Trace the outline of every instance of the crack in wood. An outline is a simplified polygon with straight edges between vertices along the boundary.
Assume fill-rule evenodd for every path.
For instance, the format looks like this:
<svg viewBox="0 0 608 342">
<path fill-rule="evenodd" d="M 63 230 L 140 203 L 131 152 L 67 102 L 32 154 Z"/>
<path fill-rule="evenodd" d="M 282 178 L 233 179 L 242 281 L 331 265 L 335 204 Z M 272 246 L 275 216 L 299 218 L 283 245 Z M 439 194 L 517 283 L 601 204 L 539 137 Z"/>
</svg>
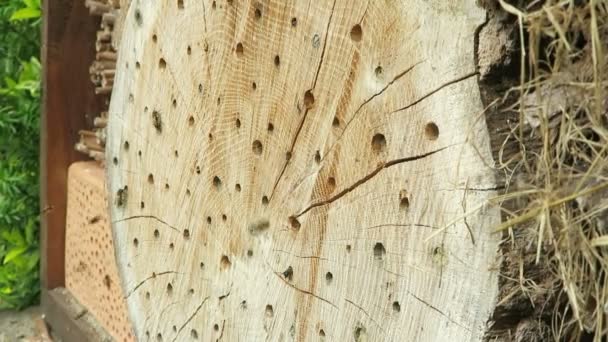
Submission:
<svg viewBox="0 0 608 342">
<path fill-rule="evenodd" d="M 412 293 L 408 291 L 408 294 L 431 309 L 435 311 L 446 318 L 452 323 L 468 331 L 468 332 L 472 332 L 470 329 L 465 326 L 462 325 L 455 321 L 450 317 L 434 306 L 422 299 Z"/>
<path fill-rule="evenodd" d="M 420 103 L 430 97 L 444 88 L 457 83 L 465 80 L 471 77 L 478 75 L 478 72 L 473 72 L 443 84 L 411 103 L 399 109 L 393 111 L 387 114 L 390 115 L 396 113 L 400 111 L 406 110 Z M 350 126 L 350 123 L 354 121 L 359 111 L 363 106 L 362 104 L 355 112 L 352 117 L 347 123 L 341 133 L 322 158 L 321 161 L 322 163 L 325 159 L 340 141 Z M 401 77 L 414 67 L 424 61 L 416 63 L 411 67 L 405 71 Z"/>
<path fill-rule="evenodd" d="M 343 134 L 351 123 L 358 115 L 364 106 L 365 106 L 377 97 L 381 95 L 390 87 L 397 81 L 406 75 L 416 67 L 425 61 L 421 61 L 414 64 L 402 72 L 397 75 L 389 82 L 378 92 L 374 94 L 362 103 L 357 109 L 354 113 L 351 118 L 346 124 L 344 129 L 341 134 Z M 339 136 L 336 142 L 340 140 Z"/>
<path fill-rule="evenodd" d="M 283 278 L 282 273 L 274 271 L 270 265 L 266 262 L 267 265 L 278 278 L 285 284 L 297 291 L 315 298 L 332 306 L 333 308 L 338 309 L 338 307 L 334 304 L 328 300 L 313 293 L 313 292 L 298 288 L 298 287 L 290 283 L 286 280 Z"/>
<path fill-rule="evenodd" d="M 302 259 L 316 259 L 326 261 L 330 260 L 328 259 L 317 256 L 302 256 L 286 251 L 278 249 L 272 249 L 273 252 L 279 252 L 284 253 L 297 258 Z"/>
<path fill-rule="evenodd" d="M 336 1 L 334 1 L 331 13 L 328 22 L 325 35 L 325 39 L 319 63 L 316 72 L 315 76 L 311 90 L 315 89 L 320 71 L 323 63 L 326 49 L 327 42 L 329 39 L 329 29 L 334 12 L 335 8 Z M 302 119 L 299 125 L 294 138 L 292 141 L 288 155 L 293 155 L 293 152 L 309 112 L 311 108 L 306 108 Z M 271 201 L 279 184 L 289 164 L 290 160 L 286 160 L 280 173 L 274 185 L 269 198 Z"/>
<path fill-rule="evenodd" d="M 170 274 L 179 274 L 178 272 L 172 271 L 166 271 L 164 272 L 158 273 L 154 273 L 150 276 L 146 278 L 136 285 L 132 290 L 128 292 L 127 296 L 125 298 L 127 299 L 139 288 L 145 283 L 149 280 L 152 279 L 156 278 L 158 276 Z"/>
<path fill-rule="evenodd" d="M 380 328 L 385 335 L 386 333 L 386 332 L 383 328 L 372 316 L 367 313 L 367 311 L 357 304 L 350 300 L 346 298 L 344 298 L 345 301 L 354 306 L 362 312 L 375 324 Z"/>
<path fill-rule="evenodd" d="M 439 227 L 428 225 L 415 223 L 411 224 L 401 224 L 390 223 L 386 224 L 381 224 L 367 227 L 363 228 L 368 230 L 386 227 L 419 227 L 435 229 L 439 229 Z"/>
<path fill-rule="evenodd" d="M 178 337 L 182 331 L 198 313 L 201 309 L 205 303 L 210 297 L 211 296 L 206 296 L 208 297 L 205 297 L 197 308 L 181 327 L 179 329 L 172 341 L 172 342 L 176 341 Z"/>
<path fill-rule="evenodd" d="M 423 159 L 448 148 L 450 146 L 447 146 L 424 154 L 411 157 L 407 157 L 393 160 L 383 163 L 379 166 L 373 171 L 350 186 L 346 188 L 334 196 L 326 200 L 315 203 L 312 204 L 294 217 L 298 218 L 305 214 L 312 209 L 322 206 L 330 204 L 335 201 L 341 198 L 355 189 L 359 186 L 365 183 L 374 177 L 378 174 L 383 170 L 392 166 L 407 162 Z"/>
<path fill-rule="evenodd" d="M 450 81 L 442 85 L 431 91 L 415 101 L 399 109 L 397 109 L 389 113 L 389 115 L 402 111 L 406 110 L 416 105 L 435 94 L 445 88 L 450 86 L 468 79 L 475 76 L 477 76 L 480 74 L 477 72 L 472 72 L 460 77 Z"/>
<path fill-rule="evenodd" d="M 216 341 L 216 342 L 221 340 L 223 337 L 225 325 L 226 320 L 223 320 L 221 330 L 220 335 Z"/>
<path fill-rule="evenodd" d="M 163 224 L 177 232 L 179 232 L 179 230 L 175 227 L 171 225 L 157 217 L 153 215 L 135 215 L 137 216 L 133 216 L 126 218 L 114 221 L 111 223 L 114 224 L 129 221 L 135 219 L 147 218 L 156 220 L 158 222 Z"/>
</svg>

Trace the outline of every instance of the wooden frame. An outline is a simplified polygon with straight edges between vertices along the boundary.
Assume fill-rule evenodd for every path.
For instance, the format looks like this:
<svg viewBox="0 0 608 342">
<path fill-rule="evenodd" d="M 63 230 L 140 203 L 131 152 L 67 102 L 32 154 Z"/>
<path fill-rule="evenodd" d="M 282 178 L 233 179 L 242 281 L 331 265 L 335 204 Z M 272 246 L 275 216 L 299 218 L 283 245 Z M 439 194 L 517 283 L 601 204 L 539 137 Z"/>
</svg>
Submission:
<svg viewBox="0 0 608 342">
<path fill-rule="evenodd" d="M 83 341 L 82 337 L 89 336 L 99 330 L 91 327 L 95 319 L 83 319 L 69 309 L 75 301 L 68 291 L 63 289 L 65 278 L 64 262 L 67 183 L 67 171 L 70 164 L 85 157 L 74 150 L 74 145 L 78 139 L 78 130 L 91 126 L 93 114 L 99 112 L 104 100 L 94 94 L 94 85 L 90 82 L 88 69 L 95 56 L 94 44 L 96 32 L 99 22 L 89 16 L 83 0 L 49 0 L 44 2 L 42 36 L 42 59 L 43 69 L 42 80 L 43 94 L 41 120 L 40 161 L 41 205 L 41 299 L 46 318 L 52 329 L 66 341 Z"/>
</svg>

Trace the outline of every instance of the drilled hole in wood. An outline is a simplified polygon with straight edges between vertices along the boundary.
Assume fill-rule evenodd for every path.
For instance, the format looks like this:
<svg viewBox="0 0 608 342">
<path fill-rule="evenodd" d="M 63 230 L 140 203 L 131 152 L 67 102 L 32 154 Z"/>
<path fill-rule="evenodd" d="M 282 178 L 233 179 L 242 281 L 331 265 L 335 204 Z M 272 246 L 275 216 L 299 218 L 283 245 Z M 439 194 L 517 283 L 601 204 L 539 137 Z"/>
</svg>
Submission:
<svg viewBox="0 0 608 342">
<path fill-rule="evenodd" d="M 153 174 L 149 174 L 147 180 L 149 184 L 154 184 L 154 178 Z"/>
<path fill-rule="evenodd" d="M 165 185 L 165 189 L 167 190 L 171 187 L 170 186 L 167 182 Z"/>
<path fill-rule="evenodd" d="M 373 253 L 375 258 L 379 260 L 382 260 L 384 257 L 386 253 L 386 252 L 385 248 L 383 244 L 378 242 L 374 246 Z"/>
<path fill-rule="evenodd" d="M 198 332 L 194 329 L 192 329 L 191 332 L 191 337 L 194 339 L 198 339 Z"/>
<path fill-rule="evenodd" d="M 327 183 L 328 186 L 331 193 L 336 187 L 336 181 L 334 177 L 329 177 Z"/>
<path fill-rule="evenodd" d="M 196 166 L 196 173 L 200 175 L 201 173 L 201 171 L 200 166 Z"/>
<path fill-rule="evenodd" d="M 169 245 L 169 249 L 172 250 L 174 249 L 174 243 L 170 243 Z"/>
<path fill-rule="evenodd" d="M 347 253 L 350 253 L 352 249 L 352 247 L 349 243 L 347 246 L 346 244 L 346 249 Z"/>
<path fill-rule="evenodd" d="M 285 153 L 285 157 L 286 161 L 287 161 L 291 160 L 292 156 L 292 153 L 288 151 L 288 152 Z"/>
<path fill-rule="evenodd" d="M 222 220 L 225 221 L 227 221 L 227 215 L 223 214 L 222 216 Z"/>
<path fill-rule="evenodd" d="M 340 125 L 340 121 L 338 117 L 337 116 L 333 118 L 332 125 L 334 128 L 338 128 Z"/>
<path fill-rule="evenodd" d="M 113 163 L 114 165 L 118 165 L 118 161 L 117 157 L 114 157 L 113 159 Z"/>
<path fill-rule="evenodd" d="M 106 287 L 106 288 L 110 289 L 111 287 L 111 280 L 109 275 L 105 275 L 103 281 L 103 282 Z"/>
<path fill-rule="evenodd" d="M 138 150 L 138 156 L 141 157 L 142 155 L 142 151 L 140 150 Z"/>
<path fill-rule="evenodd" d="M 331 272 L 327 272 L 325 276 L 326 281 L 329 286 L 333 280 L 333 274 Z"/>
<path fill-rule="evenodd" d="M 350 33 L 351 39 L 356 42 L 360 42 L 362 40 L 362 36 L 363 34 L 361 25 L 357 24 L 358 25 L 353 26 Z"/>
<path fill-rule="evenodd" d="M 274 65 L 277 67 L 281 66 L 280 65 L 280 57 L 279 55 L 275 55 L 274 60 Z"/>
<path fill-rule="evenodd" d="M 174 150 L 174 155 L 177 159 L 179 156 L 179 154 L 177 150 Z"/>
<path fill-rule="evenodd" d="M 158 341 L 162 341 L 162 334 L 160 333 L 157 334 L 157 339 Z"/>
<path fill-rule="evenodd" d="M 224 255 L 221 258 L 220 263 L 220 267 L 223 271 L 231 266 L 231 262 L 228 256 Z"/>
<path fill-rule="evenodd" d="M 212 141 L 213 139 L 213 135 L 214 134 L 210 133 L 208 135 L 209 140 Z"/>
<path fill-rule="evenodd" d="M 165 69 L 167 64 L 165 59 L 164 58 L 160 58 L 159 61 L 159 68 L 161 69 Z"/>
<path fill-rule="evenodd" d="M 314 96 L 311 90 L 309 90 L 305 92 L 304 97 L 304 104 L 307 109 L 309 109 L 313 107 L 315 100 Z"/>
<path fill-rule="evenodd" d="M 404 197 L 400 199 L 400 209 L 405 210 L 407 210 L 408 209 L 410 205 L 409 199 L 408 197 Z"/>
<path fill-rule="evenodd" d="M 167 286 L 167 292 L 170 296 L 171 295 L 173 291 L 173 287 L 171 283 L 168 283 Z"/>
<path fill-rule="evenodd" d="M 187 229 L 186 228 L 183 232 L 183 236 L 185 240 L 186 238 L 186 240 L 190 238 L 190 231 Z"/>
<path fill-rule="evenodd" d="M 267 196 L 263 196 L 262 199 L 262 203 L 265 207 L 266 206 L 269 204 L 269 200 Z"/>
<path fill-rule="evenodd" d="M 322 329 L 320 329 L 319 332 L 319 336 L 321 337 L 325 337 L 326 335 L 325 331 Z"/>
<path fill-rule="evenodd" d="M 140 203 L 140 208 L 143 209 L 145 208 L 145 204 L 142 200 Z"/>
<path fill-rule="evenodd" d="M 213 184 L 215 188 L 219 190 L 221 187 L 222 183 L 221 179 L 217 176 L 214 176 L 213 180 Z"/>
<path fill-rule="evenodd" d="M 137 249 L 139 242 L 137 238 L 136 237 L 135 239 L 134 237 L 133 242 L 134 247 L 136 247 Z"/>
<path fill-rule="evenodd" d="M 243 44 L 239 42 L 236 46 L 236 51 L 237 57 L 242 57 L 244 54 L 244 49 Z"/>
<path fill-rule="evenodd" d="M 262 12 L 260 8 L 256 8 L 255 11 L 255 18 L 259 20 L 262 16 Z"/>
<path fill-rule="evenodd" d="M 273 132 L 274 130 L 274 126 L 272 122 L 269 122 L 267 128 L 267 129 L 269 132 Z"/>
<path fill-rule="evenodd" d="M 438 138 L 439 134 L 439 129 L 437 125 L 435 123 L 431 122 L 429 123 L 427 123 L 425 127 L 425 134 L 428 140 L 435 140 Z"/>
<path fill-rule="evenodd" d="M 138 69 L 139 70 L 141 66 L 142 65 L 138 62 L 136 62 L 135 65 L 136 69 Z"/>
<path fill-rule="evenodd" d="M 154 230 L 154 234 L 153 232 L 155 238 L 159 238 L 160 234 L 158 229 Z"/>
<path fill-rule="evenodd" d="M 252 144 L 252 149 L 253 153 L 257 155 L 261 155 L 263 151 L 263 147 L 262 143 L 258 140 L 255 140 Z"/>
<path fill-rule="evenodd" d="M 289 223 L 293 229 L 298 230 L 300 229 L 301 225 L 297 218 L 293 216 L 292 216 L 290 217 L 289 218 Z"/>
<path fill-rule="evenodd" d="M 212 223 L 212 219 L 209 215 L 206 220 L 208 224 L 211 224 Z"/>
<path fill-rule="evenodd" d="M 321 151 L 317 150 L 314 157 L 315 162 L 318 164 L 321 162 L 321 157 L 320 152 Z"/>
<path fill-rule="evenodd" d="M 237 129 L 241 127 L 241 123 L 240 119 L 237 118 L 235 121 L 235 125 Z"/>
<path fill-rule="evenodd" d="M 241 192 L 241 186 L 240 184 L 236 184 L 235 186 L 235 190 L 238 192 Z"/>
<path fill-rule="evenodd" d="M 371 145 L 374 152 L 379 153 L 385 150 L 386 146 L 386 139 L 384 135 L 379 133 L 373 136 Z"/>
<path fill-rule="evenodd" d="M 201 270 L 203 270 L 205 266 L 206 265 L 202 262 L 201 261 L 199 265 Z"/>
<path fill-rule="evenodd" d="M 188 46 L 187 49 L 187 54 L 190 55 L 191 55 L 192 51 L 192 50 L 191 46 Z"/>
<path fill-rule="evenodd" d="M 200 84 L 199 83 L 198 88 L 199 93 L 202 93 L 203 91 L 203 86 L 204 85 Z"/>
<path fill-rule="evenodd" d="M 179 9 L 184 9 L 184 1 L 182 0 L 177 0 L 177 5 Z"/>
<path fill-rule="evenodd" d="M 191 116 L 188 118 L 188 122 L 189 126 L 193 126 L 195 124 L 195 120 L 193 116 Z"/>
<path fill-rule="evenodd" d="M 187 196 L 191 196 L 191 191 L 188 189 L 186 189 L 186 194 Z"/>
<path fill-rule="evenodd" d="M 399 313 L 401 310 L 400 303 L 398 301 L 394 301 L 396 302 L 393 302 L 392 306 L 393 310 L 395 313 Z"/>
<path fill-rule="evenodd" d="M 175 109 L 177 106 L 177 101 L 178 100 L 174 99 L 172 101 L 172 105 Z"/>
<path fill-rule="evenodd" d="M 269 317 L 273 317 L 274 313 L 273 306 L 271 305 L 266 305 L 265 312 L 266 316 Z"/>
<path fill-rule="evenodd" d="M 149 300 L 150 298 L 150 293 L 148 292 L 146 292 L 145 295 L 146 300 Z"/>
<path fill-rule="evenodd" d="M 219 325 L 218 324 L 214 324 L 213 328 L 215 332 L 219 331 Z"/>
<path fill-rule="evenodd" d="M 257 89 L 257 85 L 256 82 L 253 82 L 252 85 L 252 89 L 255 90 Z"/>
<path fill-rule="evenodd" d="M 254 256 L 253 255 L 253 250 L 249 249 L 247 252 L 247 256 L 250 257 Z"/>
<path fill-rule="evenodd" d="M 153 34 L 152 39 L 154 43 L 157 43 L 158 39 L 157 35 L 155 34 Z"/>
<path fill-rule="evenodd" d="M 195 291 L 193 290 L 195 289 L 191 288 L 188 290 L 188 294 L 193 295 Z"/>
</svg>

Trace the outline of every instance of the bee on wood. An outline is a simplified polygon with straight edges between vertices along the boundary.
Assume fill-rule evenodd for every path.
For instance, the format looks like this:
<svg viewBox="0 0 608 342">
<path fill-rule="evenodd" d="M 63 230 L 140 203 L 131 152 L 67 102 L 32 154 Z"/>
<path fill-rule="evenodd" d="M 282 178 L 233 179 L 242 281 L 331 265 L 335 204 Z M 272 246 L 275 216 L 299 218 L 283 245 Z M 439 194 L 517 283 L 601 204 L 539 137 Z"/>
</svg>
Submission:
<svg viewBox="0 0 608 342">
<path fill-rule="evenodd" d="M 118 190 L 116 196 L 115 202 L 117 207 L 123 207 L 126 205 L 128 196 L 128 186 L 126 186 L 123 188 Z"/>
</svg>

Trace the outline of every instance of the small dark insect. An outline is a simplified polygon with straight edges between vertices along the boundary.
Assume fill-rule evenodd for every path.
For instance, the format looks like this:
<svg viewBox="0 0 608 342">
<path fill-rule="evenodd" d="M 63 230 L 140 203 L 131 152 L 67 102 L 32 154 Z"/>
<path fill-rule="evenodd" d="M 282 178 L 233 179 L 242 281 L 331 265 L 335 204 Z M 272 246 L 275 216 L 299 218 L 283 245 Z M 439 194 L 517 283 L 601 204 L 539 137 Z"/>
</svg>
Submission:
<svg viewBox="0 0 608 342">
<path fill-rule="evenodd" d="M 159 134 L 160 133 L 162 132 L 162 123 L 161 114 L 157 111 L 153 111 L 152 116 L 153 121 L 153 125 Z"/>
<path fill-rule="evenodd" d="M 122 189 L 120 189 L 117 191 L 116 198 L 116 206 L 119 207 L 123 207 L 125 206 L 127 202 L 128 192 L 128 186 L 126 186 Z"/>
<path fill-rule="evenodd" d="M 248 228 L 250 234 L 255 235 L 256 235 L 264 231 L 270 227 L 270 223 L 268 219 L 263 218 L 256 221 L 250 224 Z"/>
<path fill-rule="evenodd" d="M 89 224 L 94 224 L 100 221 L 101 217 L 98 215 L 93 217 L 89 220 Z"/>
<path fill-rule="evenodd" d="M 293 279 L 293 268 L 290 266 L 282 273 L 285 278 L 290 281 Z"/>
</svg>

